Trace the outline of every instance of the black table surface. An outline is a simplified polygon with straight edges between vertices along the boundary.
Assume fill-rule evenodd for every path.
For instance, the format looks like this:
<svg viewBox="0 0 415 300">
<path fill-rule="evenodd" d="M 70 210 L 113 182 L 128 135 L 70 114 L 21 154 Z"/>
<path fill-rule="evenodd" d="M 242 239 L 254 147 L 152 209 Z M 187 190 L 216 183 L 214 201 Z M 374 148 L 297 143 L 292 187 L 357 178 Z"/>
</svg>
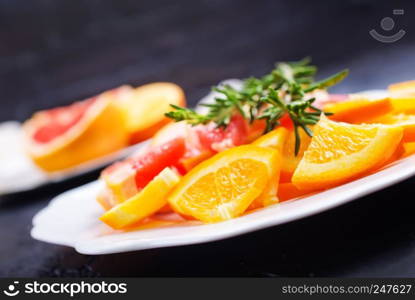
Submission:
<svg viewBox="0 0 415 300">
<path fill-rule="evenodd" d="M 16 1 L 0 1 L 0 120 L 24 120 L 35 110 L 64 104 L 125 83 L 137 85 L 153 81 L 174 81 L 186 89 L 189 105 L 195 104 L 218 81 L 228 78 L 240 78 L 266 73 L 277 60 L 294 60 L 310 54 L 321 68 L 321 77 L 348 66 L 352 73 L 342 84 L 335 88 L 334 92 L 348 92 L 385 87 L 388 83 L 415 78 L 415 20 L 414 15 L 415 3 L 383 1 L 220 1 L 71 1 L 55 0 L 34 2 Z M 415 203 L 413 193 L 414 178 L 326 212 L 286 224 L 221 241 L 181 247 L 175 247 L 109 255 L 89 256 L 78 254 L 71 248 L 39 242 L 30 237 L 31 218 L 57 194 L 98 178 L 98 171 L 60 184 L 50 185 L 33 191 L 0 197 L 0 276 L 273 276 L 315 276 L 378 277 L 415 276 Z M 407 31 L 403 39 L 391 44 L 380 43 L 369 36 L 368 31 L 373 28 L 384 34 L 390 34 L 401 28 Z M 394 30 L 388 33 L 380 28 L 379 20 L 388 16 L 393 17 L 396 23 Z M 405 9 L 405 15 L 393 16 L 392 9 Z"/>
</svg>

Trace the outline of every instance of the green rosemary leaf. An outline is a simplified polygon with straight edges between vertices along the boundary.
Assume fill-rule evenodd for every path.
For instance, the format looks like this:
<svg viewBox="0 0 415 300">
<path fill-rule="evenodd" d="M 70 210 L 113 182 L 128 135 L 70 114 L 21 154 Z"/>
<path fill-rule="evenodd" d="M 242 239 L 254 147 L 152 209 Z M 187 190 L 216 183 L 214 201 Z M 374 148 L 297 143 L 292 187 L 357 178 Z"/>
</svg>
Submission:
<svg viewBox="0 0 415 300">
<path fill-rule="evenodd" d="M 348 75 L 349 71 L 346 69 L 344 70 L 318 82 L 312 84 L 307 88 L 305 90 L 306 93 L 318 89 L 325 89 L 334 85 L 340 82 L 341 81 Z"/>
</svg>

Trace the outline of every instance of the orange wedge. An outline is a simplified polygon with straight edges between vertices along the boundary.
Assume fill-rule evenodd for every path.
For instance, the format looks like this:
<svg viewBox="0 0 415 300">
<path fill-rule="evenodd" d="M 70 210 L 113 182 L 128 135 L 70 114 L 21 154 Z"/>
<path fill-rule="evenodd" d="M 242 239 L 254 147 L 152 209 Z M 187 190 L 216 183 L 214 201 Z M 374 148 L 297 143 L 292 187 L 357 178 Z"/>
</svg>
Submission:
<svg viewBox="0 0 415 300">
<path fill-rule="evenodd" d="M 299 163 L 302 158 L 305 151 L 307 149 L 311 139 L 302 129 L 299 129 L 299 133 L 301 141 L 299 152 L 296 156 L 295 153 L 295 135 L 293 130 L 289 131 L 283 148 L 282 155 L 282 164 L 280 178 L 280 182 L 290 182 L 293 174 Z"/>
<path fill-rule="evenodd" d="M 388 90 L 391 94 L 395 94 L 395 95 L 399 94 L 404 95 L 402 94 L 415 96 L 415 80 L 410 81 L 400 82 L 398 83 L 392 84 L 388 86 Z"/>
<path fill-rule="evenodd" d="M 121 229 L 129 226 L 155 213 L 167 204 L 167 195 L 176 184 L 180 181 L 180 177 L 173 171 L 169 168 L 166 168 L 149 183 L 146 187 L 133 197 L 115 206 L 100 217 L 100 219 L 108 225 L 115 229 Z"/>
<path fill-rule="evenodd" d="M 310 192 L 298 189 L 293 183 L 289 182 L 290 183 L 281 183 L 279 184 L 278 193 L 278 197 L 280 202 L 281 202 L 285 201 L 304 196 L 310 193 Z"/>
<path fill-rule="evenodd" d="M 249 209 L 256 209 L 280 202 L 277 196 L 279 181 L 281 165 L 282 165 L 282 152 L 286 139 L 288 135 L 288 130 L 283 127 L 280 127 L 262 136 L 253 142 L 252 145 L 262 147 L 268 147 L 277 150 L 278 154 L 278 158 L 276 167 L 277 171 L 274 177 L 270 179 L 269 183 L 267 185 L 261 195 L 252 202 Z"/>
<path fill-rule="evenodd" d="M 125 116 L 125 120 L 127 129 L 130 134 L 130 143 L 136 143 L 142 141 L 151 137 L 162 127 L 170 121 L 164 114 L 171 110 L 170 104 L 173 104 L 181 106 L 185 106 L 185 96 L 183 90 L 176 84 L 165 82 L 159 82 L 144 85 L 136 88 L 133 94 L 129 97 L 125 97 L 121 103 Z"/>
<path fill-rule="evenodd" d="M 211 151 L 207 150 L 205 151 L 203 151 L 196 155 L 186 158 L 186 157 L 181 160 L 180 162 L 181 166 L 183 166 L 184 169 L 187 173 L 189 171 L 200 163 L 209 158 L 213 156 L 215 154 Z"/>
<path fill-rule="evenodd" d="M 415 96 L 410 96 L 406 95 L 398 96 L 393 95 L 392 97 L 391 95 L 391 103 L 393 107 L 393 111 L 394 113 L 398 113 L 415 114 Z"/>
<path fill-rule="evenodd" d="M 391 100 L 392 105 L 395 113 L 402 113 L 415 114 L 415 81 L 407 81 L 393 84 L 388 87 L 388 90 L 390 94 Z"/>
<path fill-rule="evenodd" d="M 193 217 L 204 222 L 217 222 L 227 220 L 241 215 L 249 206 L 262 192 L 271 178 L 274 178 L 277 171 L 278 157 L 277 151 L 273 149 L 249 145 L 245 145 L 232 148 L 224 151 L 201 163 L 184 176 L 180 182 L 169 196 L 168 200 L 173 210 L 183 215 Z"/>
<path fill-rule="evenodd" d="M 30 157 L 33 159 L 34 163 L 44 170 L 50 172 L 64 170 L 115 151 L 127 146 L 128 142 L 128 137 L 123 122 L 123 114 L 114 101 L 115 91 L 108 91 L 96 97 L 64 107 L 60 107 L 36 113 L 33 117 L 24 123 L 23 128 L 25 139 L 26 148 Z"/>
<path fill-rule="evenodd" d="M 373 121 L 373 123 L 378 123 L 390 125 L 394 125 L 402 127 L 404 131 L 403 135 L 402 142 L 406 143 L 411 142 L 415 142 L 415 115 L 399 114 L 388 114 L 384 116 L 379 118 L 378 118 Z"/>
<path fill-rule="evenodd" d="M 346 182 L 382 166 L 395 152 L 400 143 L 403 133 L 402 127 L 375 124 L 367 125 L 354 125 L 331 121 L 323 115 L 314 129 L 314 135 L 309 146 L 292 177 L 292 181 L 298 189 L 309 190 L 326 189 Z"/>
<path fill-rule="evenodd" d="M 403 146 L 404 150 L 402 156 L 402 157 L 406 157 L 411 155 L 415 153 L 415 142 L 410 142 L 406 143 L 403 143 Z"/>
<path fill-rule="evenodd" d="M 353 95 L 350 100 L 345 101 L 336 103 L 328 104 L 324 106 L 324 111 L 334 113 L 330 118 L 332 120 L 350 123 L 363 123 L 392 111 L 393 107 L 389 99 L 390 98 L 379 99 L 375 99 L 365 98 L 359 95 Z"/>
<path fill-rule="evenodd" d="M 287 137 L 289 133 L 289 132 L 286 128 L 282 127 L 279 127 L 275 129 L 262 136 L 255 140 L 252 144 L 253 145 L 261 147 L 269 147 L 279 151 L 282 152 Z"/>
</svg>

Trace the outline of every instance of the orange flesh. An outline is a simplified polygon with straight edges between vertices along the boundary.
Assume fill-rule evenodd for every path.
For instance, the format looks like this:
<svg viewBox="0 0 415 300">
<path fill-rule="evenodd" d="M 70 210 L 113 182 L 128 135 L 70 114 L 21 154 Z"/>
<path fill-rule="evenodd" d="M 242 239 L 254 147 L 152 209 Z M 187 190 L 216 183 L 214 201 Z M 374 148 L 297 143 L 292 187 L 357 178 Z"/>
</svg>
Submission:
<svg viewBox="0 0 415 300">
<path fill-rule="evenodd" d="M 331 104 L 324 106 L 324 111 L 334 113 L 330 118 L 332 120 L 350 123 L 363 123 L 392 111 L 393 107 L 389 99 L 388 98 L 371 100 L 369 99 L 362 99 L 352 99 L 347 101 Z"/>
<path fill-rule="evenodd" d="M 301 141 L 299 152 L 296 156 L 295 153 L 295 138 L 294 131 L 292 130 L 288 132 L 283 149 L 282 154 L 282 164 L 280 178 L 280 182 L 290 182 L 293 174 L 300 161 L 308 147 L 312 139 L 301 129 L 299 129 L 299 133 Z"/>
<path fill-rule="evenodd" d="M 183 90 L 178 86 L 172 83 L 164 82 L 157 82 L 144 85 L 136 88 L 129 98 L 124 100 L 122 104 L 124 111 L 127 129 L 130 134 L 130 143 L 133 144 L 142 141 L 151 137 L 164 126 L 170 122 L 171 120 L 165 117 L 165 113 L 171 110 L 170 104 L 181 106 L 185 106 L 186 104 L 185 96 Z"/>
<path fill-rule="evenodd" d="M 374 119 L 372 123 L 378 123 L 390 125 L 395 125 L 401 127 L 404 131 L 402 142 L 408 143 L 411 142 L 415 142 L 415 115 L 406 114 L 400 113 L 402 114 L 388 114 L 379 118 Z"/>
<path fill-rule="evenodd" d="M 277 171 L 276 167 L 278 156 L 277 151 L 268 148 L 264 148 L 256 146 L 246 145 L 226 150 L 203 162 L 187 173 L 169 196 L 168 201 L 174 210 L 184 216 L 191 216 L 204 222 L 216 222 L 226 220 L 243 214 L 249 206 L 261 193 L 265 188 L 270 179 L 274 177 Z"/>
<path fill-rule="evenodd" d="M 304 191 L 297 188 L 293 183 L 289 182 L 290 183 L 281 183 L 279 186 L 278 193 L 278 197 L 280 202 L 287 201 L 296 198 L 308 195 L 310 194 L 310 192 Z"/>
<path fill-rule="evenodd" d="M 326 118 L 322 117 L 318 124 L 314 128 L 314 135 L 310 144 L 302 159 L 294 173 L 292 180 L 298 189 L 307 190 L 316 190 L 329 188 L 363 176 L 379 168 L 389 161 L 398 148 L 404 131 L 399 127 L 395 126 L 379 125 L 354 125 L 330 121 Z"/>
<path fill-rule="evenodd" d="M 407 81 L 393 84 L 389 85 L 388 90 L 390 93 L 395 94 L 399 94 L 414 95 L 415 93 L 415 80 L 411 80 L 413 81 Z"/>
</svg>

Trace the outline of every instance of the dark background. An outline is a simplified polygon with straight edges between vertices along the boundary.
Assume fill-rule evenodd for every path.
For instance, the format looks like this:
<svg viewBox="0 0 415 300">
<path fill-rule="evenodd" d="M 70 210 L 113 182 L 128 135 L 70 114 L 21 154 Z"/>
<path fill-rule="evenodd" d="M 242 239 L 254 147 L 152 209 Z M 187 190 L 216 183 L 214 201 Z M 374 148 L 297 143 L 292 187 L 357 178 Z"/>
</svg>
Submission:
<svg viewBox="0 0 415 300">
<path fill-rule="evenodd" d="M 301 0 L 279 1 L 170 1 L 166 0 L 80 1 L 48 0 L 42 1 L 0 0 L 0 121 L 14 119 L 23 120 L 36 110 L 69 103 L 125 83 L 137 85 L 153 81 L 173 81 L 184 87 L 190 104 L 194 104 L 216 83 L 225 78 L 239 78 L 266 73 L 277 60 L 294 60 L 310 55 L 321 70 L 321 77 L 348 66 L 352 74 L 334 91 L 348 92 L 385 87 L 388 83 L 415 78 L 415 3 L 411 1 L 311 1 Z M 415 276 L 415 206 L 412 179 L 330 211 L 298 221 L 231 239 L 207 244 L 101 256 L 82 256 L 69 248 L 51 245 L 33 240 L 29 235 L 32 216 L 53 197 L 63 191 L 97 178 L 96 172 L 62 184 L 49 186 L 33 191 L 0 198 L 0 276 Z M 403 39 L 393 44 L 383 44 L 371 38 L 367 32 L 373 28 L 384 34 L 394 33 L 401 28 L 408 32 Z M 391 16 L 394 8 L 405 9 L 405 15 L 393 17 L 397 24 L 391 32 L 382 31 L 379 24 L 382 17 Z"/>
</svg>

